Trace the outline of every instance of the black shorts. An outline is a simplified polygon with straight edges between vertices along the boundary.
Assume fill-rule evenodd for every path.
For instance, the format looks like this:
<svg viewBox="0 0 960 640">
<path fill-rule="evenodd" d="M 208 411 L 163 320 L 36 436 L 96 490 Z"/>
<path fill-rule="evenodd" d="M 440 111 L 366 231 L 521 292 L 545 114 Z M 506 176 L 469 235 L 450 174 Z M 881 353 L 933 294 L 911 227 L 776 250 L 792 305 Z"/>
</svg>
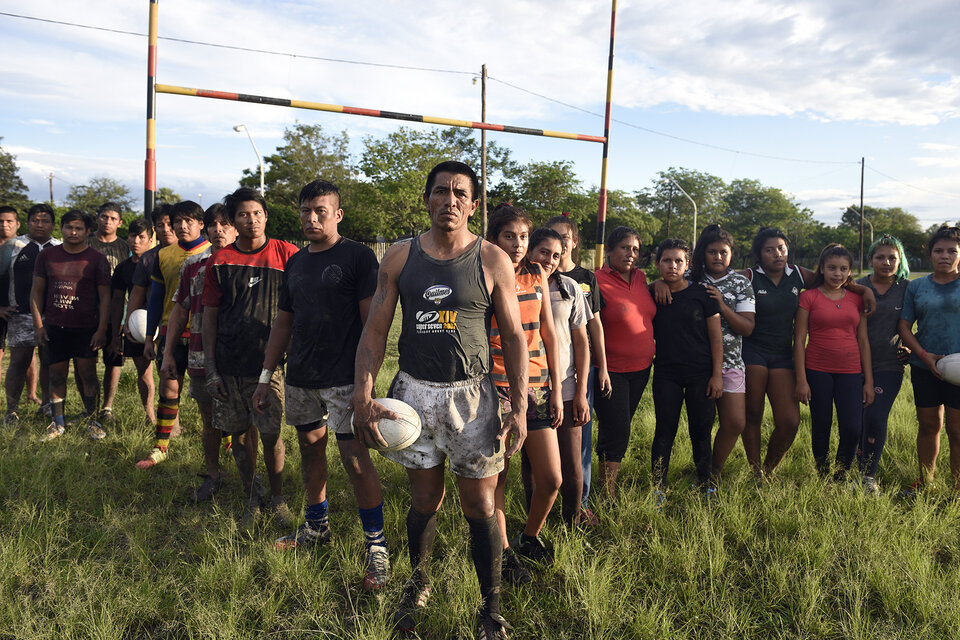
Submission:
<svg viewBox="0 0 960 640">
<path fill-rule="evenodd" d="M 189 346 L 189 340 L 186 338 L 179 338 L 174 348 L 174 359 L 177 371 L 178 377 L 183 377 L 186 372 L 188 364 Z M 166 336 L 160 336 L 156 344 L 156 362 L 158 369 L 162 364 L 163 356 L 165 349 Z"/>
<path fill-rule="evenodd" d="M 70 360 L 74 358 L 96 358 L 96 352 L 89 346 L 96 331 L 96 328 L 71 328 L 48 325 L 45 328 L 48 339 L 47 354 L 47 364 L 54 364 Z"/>
<path fill-rule="evenodd" d="M 7 320 L 0 320 L 0 351 L 4 350 L 6 349 L 7 333 Z"/>
<path fill-rule="evenodd" d="M 943 405 L 956 410 L 960 410 L 960 387 L 949 383 L 937 377 L 928 369 L 911 364 L 911 378 L 916 408 L 934 408 Z"/>
<path fill-rule="evenodd" d="M 138 358 L 143 357 L 144 347 L 143 343 L 134 342 L 124 337 L 122 339 L 122 353 L 123 357 L 127 357 Z"/>
<path fill-rule="evenodd" d="M 768 351 L 753 345 L 744 340 L 742 344 L 742 348 L 741 353 L 744 364 L 748 366 L 762 366 L 768 369 L 794 369 L 793 353 L 787 354 L 780 354 Z"/>
<path fill-rule="evenodd" d="M 102 349 L 102 361 L 105 366 L 114 367 L 119 367 L 123 366 L 123 355 L 115 353 L 108 348 L 110 341 L 114 335 L 112 326 L 108 325 L 107 331 L 108 341 L 108 345 Z"/>
</svg>

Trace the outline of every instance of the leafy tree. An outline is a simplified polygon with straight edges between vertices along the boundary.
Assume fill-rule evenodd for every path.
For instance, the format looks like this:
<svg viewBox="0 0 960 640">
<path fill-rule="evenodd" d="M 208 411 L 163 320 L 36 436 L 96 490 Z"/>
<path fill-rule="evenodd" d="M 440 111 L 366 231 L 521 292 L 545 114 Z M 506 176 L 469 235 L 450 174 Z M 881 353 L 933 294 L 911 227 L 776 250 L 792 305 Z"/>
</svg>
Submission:
<svg viewBox="0 0 960 640">
<path fill-rule="evenodd" d="M 876 208 L 864 205 L 864 218 L 873 225 L 874 239 L 878 238 L 886 233 L 896 236 L 904 246 L 908 259 L 920 259 L 924 254 L 923 246 L 926 237 L 916 217 L 900 208 Z M 860 212 L 858 206 L 850 205 L 844 212 L 839 226 L 850 230 L 855 236 L 853 247 L 858 247 L 859 239 Z M 864 227 L 864 251 L 869 250 L 871 233 L 870 225 L 865 222 Z"/>
<path fill-rule="evenodd" d="M 30 200 L 26 186 L 20 178 L 15 156 L 7 152 L 0 145 L 0 204 L 11 206 L 22 212 L 30 207 Z"/>
<path fill-rule="evenodd" d="M 666 171 L 659 172 L 659 177 L 653 181 L 653 185 L 636 193 L 637 203 L 641 209 L 659 220 L 661 224 L 653 239 L 654 243 L 658 243 L 667 237 L 678 237 L 690 242 L 693 238 L 693 206 L 670 180 L 675 180 L 682 188 L 697 204 L 697 226 L 698 230 L 711 223 L 723 220 L 728 206 L 723 197 L 727 190 L 727 186 L 721 178 L 706 173 L 688 169 L 672 167 Z"/>
<path fill-rule="evenodd" d="M 182 201 L 183 197 L 168 187 L 160 187 L 156 193 L 155 200 L 156 204 L 175 204 Z"/>
<path fill-rule="evenodd" d="M 424 130 L 402 127 L 383 138 L 365 137 L 359 168 L 373 189 L 358 188 L 361 221 L 357 223 L 363 227 L 377 229 L 387 240 L 419 233 L 429 227 L 429 218 L 423 203 L 423 192 L 429 171 L 439 162 L 447 160 L 459 160 L 478 170 L 480 163 L 480 146 L 471 133 L 460 129 Z M 492 143 L 488 145 L 488 175 L 510 173 L 515 167 L 509 156 L 509 150 Z M 470 227 L 479 231 L 480 219 L 475 215 Z"/>
<path fill-rule="evenodd" d="M 737 245 L 734 266 L 742 267 L 752 262 L 753 258 L 749 255 L 754 237 L 761 227 L 775 227 L 781 229 L 790 240 L 792 260 L 806 264 L 812 252 L 814 261 L 822 247 L 817 233 L 828 227 L 814 221 L 812 213 L 809 209 L 802 208 L 786 194 L 778 188 L 764 186 L 757 180 L 739 179 L 731 182 L 723 198 L 725 205 L 724 215 L 717 221 L 733 234 Z"/>
<path fill-rule="evenodd" d="M 356 174 L 349 150 L 349 139 L 345 130 L 338 135 L 327 135 L 320 125 L 297 123 L 284 131 L 283 144 L 278 146 L 275 153 L 264 158 L 265 167 L 264 186 L 269 213 L 268 232 L 271 236 L 284 239 L 297 239 L 301 236 L 299 218 L 299 191 L 306 184 L 320 177 L 334 183 L 345 193 L 356 181 Z M 259 168 L 245 169 L 239 185 L 246 187 L 260 188 Z"/>
<path fill-rule="evenodd" d="M 135 202 L 129 188 L 116 180 L 105 176 L 93 177 L 86 185 L 76 185 L 71 187 L 66 197 L 65 202 L 68 208 L 81 210 L 94 214 L 102 204 L 108 201 L 117 202 L 123 209 L 122 213 L 132 212 Z"/>
</svg>

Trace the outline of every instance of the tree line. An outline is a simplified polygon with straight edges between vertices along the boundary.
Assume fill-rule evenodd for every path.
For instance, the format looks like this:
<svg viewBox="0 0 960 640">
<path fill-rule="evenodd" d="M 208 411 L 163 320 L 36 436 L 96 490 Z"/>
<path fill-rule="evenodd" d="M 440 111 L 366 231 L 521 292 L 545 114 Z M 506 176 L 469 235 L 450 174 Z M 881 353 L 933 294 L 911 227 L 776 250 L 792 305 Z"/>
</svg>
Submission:
<svg viewBox="0 0 960 640">
<path fill-rule="evenodd" d="M 358 155 L 353 154 L 347 132 L 329 133 L 320 125 L 297 123 L 285 130 L 282 141 L 273 154 L 264 157 L 266 198 L 270 214 L 269 231 L 272 236 L 293 241 L 300 238 L 297 197 L 301 186 L 320 176 L 339 185 L 346 214 L 340 229 L 346 236 L 365 241 L 391 241 L 416 234 L 430 227 L 421 197 L 428 170 L 442 159 L 458 159 L 479 170 L 482 150 L 475 132 L 459 129 L 426 129 L 403 127 L 381 137 L 365 136 Z M 835 226 L 814 219 L 813 212 L 797 203 L 790 194 L 752 179 L 725 180 L 693 169 L 670 167 L 634 191 L 608 190 L 607 230 L 623 224 L 637 229 L 645 246 L 652 247 L 668 236 L 693 239 L 693 208 L 676 183 L 698 203 L 697 229 L 716 222 L 731 232 L 737 242 L 736 267 L 748 264 L 751 241 L 759 227 L 774 226 L 784 230 L 792 242 L 792 260 L 808 266 L 815 264 L 822 246 L 838 241 L 858 253 L 859 206 L 851 203 Z M 596 244 L 598 186 L 586 186 L 576 173 L 572 162 L 566 160 L 517 162 L 509 148 L 491 141 L 487 147 L 488 188 L 487 197 L 490 208 L 503 201 L 524 208 L 536 226 L 555 215 L 566 214 L 581 228 L 581 247 L 588 248 Z M 902 209 L 865 207 L 865 249 L 870 243 L 870 223 L 876 238 L 887 232 L 901 238 L 914 270 L 927 267 L 923 243 L 932 231 L 922 229 L 916 216 Z M 62 206 L 92 211 L 103 202 L 111 199 L 125 207 L 125 218 L 136 216 L 137 204 L 128 187 L 109 177 L 94 177 L 88 184 L 72 186 Z M 30 204 L 26 189 L 18 175 L 14 157 L 0 149 L 0 202 L 24 209 Z M 260 187 L 259 168 L 244 169 L 239 182 L 241 186 Z M 158 202 L 177 202 L 181 197 L 167 187 L 158 191 Z M 479 215 L 470 222 L 476 233 L 482 228 Z"/>
</svg>

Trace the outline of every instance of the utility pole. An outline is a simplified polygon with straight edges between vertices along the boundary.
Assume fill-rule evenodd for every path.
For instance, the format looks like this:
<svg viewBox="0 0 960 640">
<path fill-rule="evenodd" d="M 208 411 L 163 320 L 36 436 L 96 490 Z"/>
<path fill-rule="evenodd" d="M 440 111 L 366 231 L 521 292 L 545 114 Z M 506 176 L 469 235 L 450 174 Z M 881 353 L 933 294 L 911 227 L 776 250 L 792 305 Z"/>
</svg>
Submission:
<svg viewBox="0 0 960 640">
<path fill-rule="evenodd" d="M 49 174 L 49 192 L 50 198 L 49 200 L 52 207 L 54 203 L 53 186 L 53 179 L 54 175 L 52 171 Z"/>
<path fill-rule="evenodd" d="M 859 271 L 862 275 L 864 268 L 864 184 L 865 158 L 861 157 L 861 173 L 860 196 L 860 214 L 859 237 Z"/>
<path fill-rule="evenodd" d="M 481 237 L 485 237 L 487 230 L 487 154 L 486 129 L 481 129 L 481 174 L 482 184 L 481 189 L 482 221 L 482 226 Z M 483 63 L 481 78 L 481 122 L 486 122 L 486 92 L 487 70 L 486 65 Z"/>
<path fill-rule="evenodd" d="M 674 193 L 672 183 L 669 185 L 670 189 L 668 199 L 667 211 L 666 222 L 666 236 L 664 237 L 670 238 L 670 225 L 672 209 L 672 202 Z"/>
</svg>

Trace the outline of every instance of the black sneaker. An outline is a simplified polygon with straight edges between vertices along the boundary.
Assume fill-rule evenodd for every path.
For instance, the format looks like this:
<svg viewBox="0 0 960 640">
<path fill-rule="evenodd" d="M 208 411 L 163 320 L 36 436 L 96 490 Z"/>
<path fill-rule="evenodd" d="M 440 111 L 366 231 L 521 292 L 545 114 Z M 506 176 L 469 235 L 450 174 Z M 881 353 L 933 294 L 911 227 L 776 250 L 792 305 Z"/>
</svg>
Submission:
<svg viewBox="0 0 960 640">
<path fill-rule="evenodd" d="M 417 619 L 427 603 L 432 592 L 431 584 L 425 582 L 415 575 L 409 579 L 404 587 L 400 602 L 394 614 L 395 623 L 398 629 L 404 632 L 413 632 L 416 625 Z"/>
<path fill-rule="evenodd" d="M 511 543 L 517 554 L 533 562 L 550 564 L 553 560 L 553 551 L 547 548 L 537 536 L 531 537 L 527 536 L 521 532 Z"/>
<path fill-rule="evenodd" d="M 477 640 L 508 640 L 507 630 L 512 630 L 512 628 L 500 614 L 491 614 L 481 614 L 478 624 L 478 628 L 476 636 Z"/>
<path fill-rule="evenodd" d="M 503 581 L 516 584 L 529 584 L 532 580 L 532 575 L 523 565 L 513 549 L 509 548 L 503 550 L 502 556 L 501 577 Z"/>
<path fill-rule="evenodd" d="M 205 478 L 200 486 L 195 489 L 192 494 L 192 501 L 198 503 L 208 501 L 212 499 L 216 493 L 220 490 L 222 482 L 222 477 L 215 478 L 207 474 L 203 474 L 199 477 Z"/>
</svg>

